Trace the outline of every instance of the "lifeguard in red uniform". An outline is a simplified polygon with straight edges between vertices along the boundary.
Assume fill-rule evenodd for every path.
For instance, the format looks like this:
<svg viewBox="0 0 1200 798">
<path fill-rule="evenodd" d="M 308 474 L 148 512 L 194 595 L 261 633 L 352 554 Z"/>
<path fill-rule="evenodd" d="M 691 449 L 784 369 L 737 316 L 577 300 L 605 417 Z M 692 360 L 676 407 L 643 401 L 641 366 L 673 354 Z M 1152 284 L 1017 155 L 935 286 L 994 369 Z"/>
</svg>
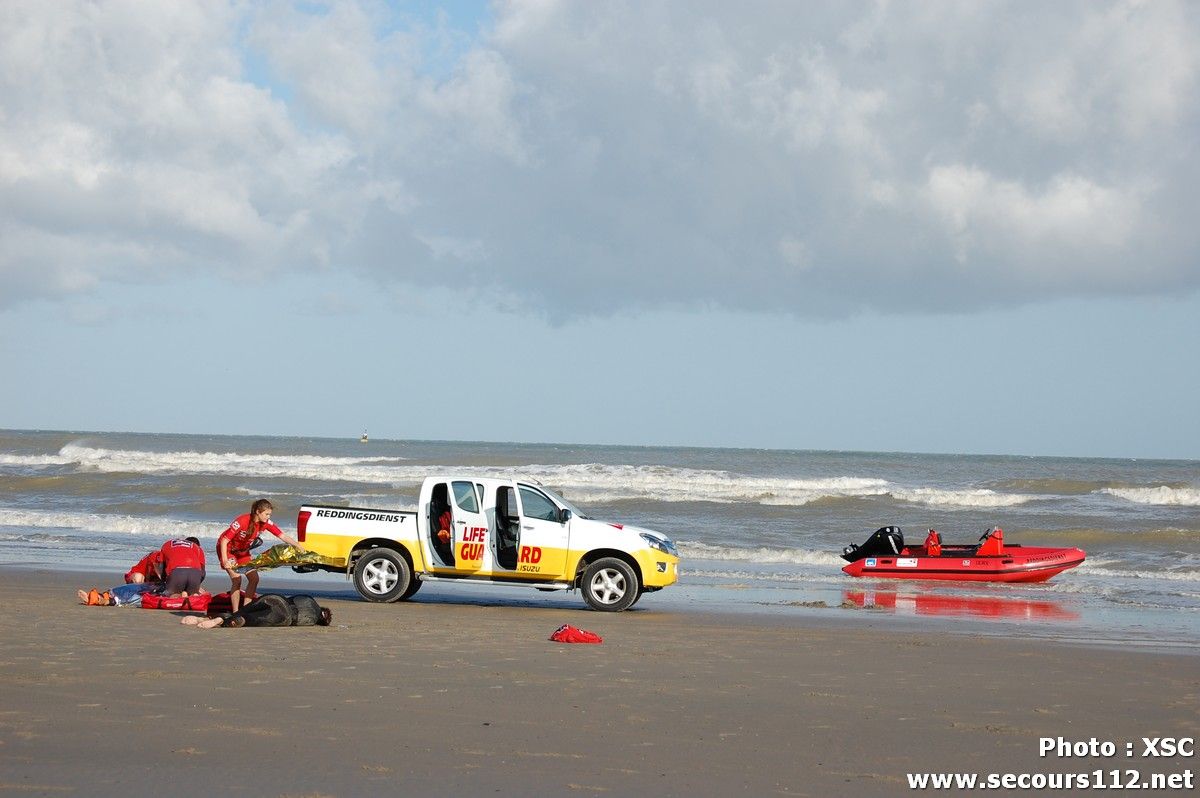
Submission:
<svg viewBox="0 0 1200 798">
<path fill-rule="evenodd" d="M 259 499 L 253 503 L 250 513 L 237 517 L 218 538 L 217 549 L 219 563 L 232 580 L 230 593 L 232 612 L 237 613 L 241 605 L 241 577 L 236 568 L 249 562 L 251 558 L 250 552 L 263 531 L 267 531 L 301 552 L 306 551 L 302 545 L 270 521 L 274 506 L 266 499 Z M 246 572 L 247 582 L 247 596 L 255 597 L 259 576 L 257 569 Z"/>
<path fill-rule="evenodd" d="M 161 582 L 164 577 L 162 566 L 162 555 L 161 550 L 155 550 L 148 554 L 131 567 L 124 577 L 125 584 L 137 584 L 149 582 Z"/>
</svg>

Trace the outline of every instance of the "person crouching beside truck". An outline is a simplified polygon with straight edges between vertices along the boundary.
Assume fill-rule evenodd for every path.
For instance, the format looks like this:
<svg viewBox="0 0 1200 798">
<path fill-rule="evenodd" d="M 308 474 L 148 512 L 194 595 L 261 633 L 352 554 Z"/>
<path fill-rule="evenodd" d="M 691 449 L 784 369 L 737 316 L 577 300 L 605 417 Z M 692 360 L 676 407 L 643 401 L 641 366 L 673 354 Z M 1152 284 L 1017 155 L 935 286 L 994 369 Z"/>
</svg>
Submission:
<svg viewBox="0 0 1200 798">
<path fill-rule="evenodd" d="M 241 592 L 242 575 L 235 569 L 251 561 L 250 551 L 256 544 L 263 531 L 268 531 L 301 552 L 306 551 L 302 545 L 270 521 L 274 506 L 266 499 L 258 499 L 252 505 L 250 513 L 237 517 L 218 538 L 217 551 L 219 562 L 231 579 L 230 595 L 232 612 L 237 613 L 241 605 Z M 250 570 L 245 574 L 247 582 L 246 594 L 251 597 L 255 596 L 259 579 L 258 570 Z"/>
</svg>

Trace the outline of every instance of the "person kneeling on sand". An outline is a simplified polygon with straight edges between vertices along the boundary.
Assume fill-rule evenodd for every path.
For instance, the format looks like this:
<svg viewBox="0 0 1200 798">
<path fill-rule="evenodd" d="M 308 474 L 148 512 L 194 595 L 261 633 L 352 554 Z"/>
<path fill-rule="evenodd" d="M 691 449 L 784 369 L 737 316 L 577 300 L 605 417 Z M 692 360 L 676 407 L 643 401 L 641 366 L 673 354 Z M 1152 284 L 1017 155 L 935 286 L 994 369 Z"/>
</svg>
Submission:
<svg viewBox="0 0 1200 798">
<path fill-rule="evenodd" d="M 203 592 L 201 585 L 205 577 L 205 556 L 198 539 L 194 537 L 166 541 L 161 549 L 165 579 L 163 594 L 169 596 L 188 596 Z"/>
<path fill-rule="evenodd" d="M 331 610 L 320 606 L 313 597 L 305 595 L 290 597 L 274 594 L 263 594 L 252 601 L 239 611 L 204 619 L 194 616 L 186 616 L 181 619 L 181 623 L 202 628 L 214 628 L 220 626 L 235 628 L 244 626 L 257 627 L 272 627 L 330 625 L 332 616 Z"/>
<path fill-rule="evenodd" d="M 148 554 L 132 566 L 124 577 L 125 584 L 160 583 L 164 580 L 163 565 L 163 558 L 161 550 L 156 549 Z"/>
<path fill-rule="evenodd" d="M 156 549 L 145 556 L 131 567 L 124 577 L 125 584 L 103 591 L 96 589 L 76 591 L 80 603 L 91 606 L 122 606 L 139 605 L 142 593 L 162 590 L 165 577 L 163 549 Z M 195 538 L 189 538 L 190 541 L 199 541 Z"/>
</svg>

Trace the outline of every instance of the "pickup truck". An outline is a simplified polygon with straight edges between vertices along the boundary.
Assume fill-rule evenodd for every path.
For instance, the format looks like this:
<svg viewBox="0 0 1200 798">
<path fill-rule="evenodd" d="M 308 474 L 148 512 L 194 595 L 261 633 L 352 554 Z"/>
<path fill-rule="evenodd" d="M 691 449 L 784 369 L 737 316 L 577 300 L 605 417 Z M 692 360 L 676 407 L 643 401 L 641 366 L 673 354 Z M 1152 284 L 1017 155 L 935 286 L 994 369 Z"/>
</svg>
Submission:
<svg viewBox="0 0 1200 798">
<path fill-rule="evenodd" d="M 361 596 L 371 602 L 392 602 L 411 598 L 425 582 L 470 582 L 531 587 L 541 590 L 580 590 L 587 605 L 594 610 L 615 612 L 629 609 L 645 594 L 677 582 L 679 557 L 675 544 L 667 536 L 651 530 L 591 519 L 570 502 L 533 480 L 462 475 L 428 477 L 422 482 L 417 512 L 314 505 L 302 505 L 297 518 L 297 537 L 309 551 L 346 563 L 345 569 Z M 341 571 L 333 566 L 322 566 L 324 570 Z"/>
</svg>

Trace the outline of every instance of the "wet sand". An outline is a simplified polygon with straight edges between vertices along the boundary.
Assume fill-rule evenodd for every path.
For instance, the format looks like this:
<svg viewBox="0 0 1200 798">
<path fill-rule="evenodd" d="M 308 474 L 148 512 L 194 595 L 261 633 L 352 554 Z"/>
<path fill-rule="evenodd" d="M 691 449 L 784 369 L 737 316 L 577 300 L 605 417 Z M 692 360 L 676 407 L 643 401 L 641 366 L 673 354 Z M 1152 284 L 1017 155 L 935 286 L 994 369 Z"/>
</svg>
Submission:
<svg viewBox="0 0 1200 798">
<path fill-rule="evenodd" d="M 113 578 L 0 568 L 0 795 L 343 796 L 408 794 L 505 795 L 909 795 L 906 772 L 1047 773 L 1139 768 L 1145 773 L 1194 771 L 1195 758 L 1125 758 L 1126 742 L 1141 752 L 1141 738 L 1200 736 L 1200 658 L 1193 653 L 1095 648 L 1067 643 L 889 628 L 888 620 L 850 626 L 817 618 L 663 610 L 649 597 L 634 611 L 612 616 L 530 599 L 481 603 L 460 592 L 398 605 L 371 605 L 333 592 L 320 595 L 335 617 L 329 628 L 201 630 L 181 625 L 177 613 L 79 606 L 74 589 L 112 584 Z M 1113 741 L 1119 757 L 1039 758 L 1040 736 Z M 603 645 L 560 645 L 546 639 L 563 622 L 601 633 Z"/>
</svg>

